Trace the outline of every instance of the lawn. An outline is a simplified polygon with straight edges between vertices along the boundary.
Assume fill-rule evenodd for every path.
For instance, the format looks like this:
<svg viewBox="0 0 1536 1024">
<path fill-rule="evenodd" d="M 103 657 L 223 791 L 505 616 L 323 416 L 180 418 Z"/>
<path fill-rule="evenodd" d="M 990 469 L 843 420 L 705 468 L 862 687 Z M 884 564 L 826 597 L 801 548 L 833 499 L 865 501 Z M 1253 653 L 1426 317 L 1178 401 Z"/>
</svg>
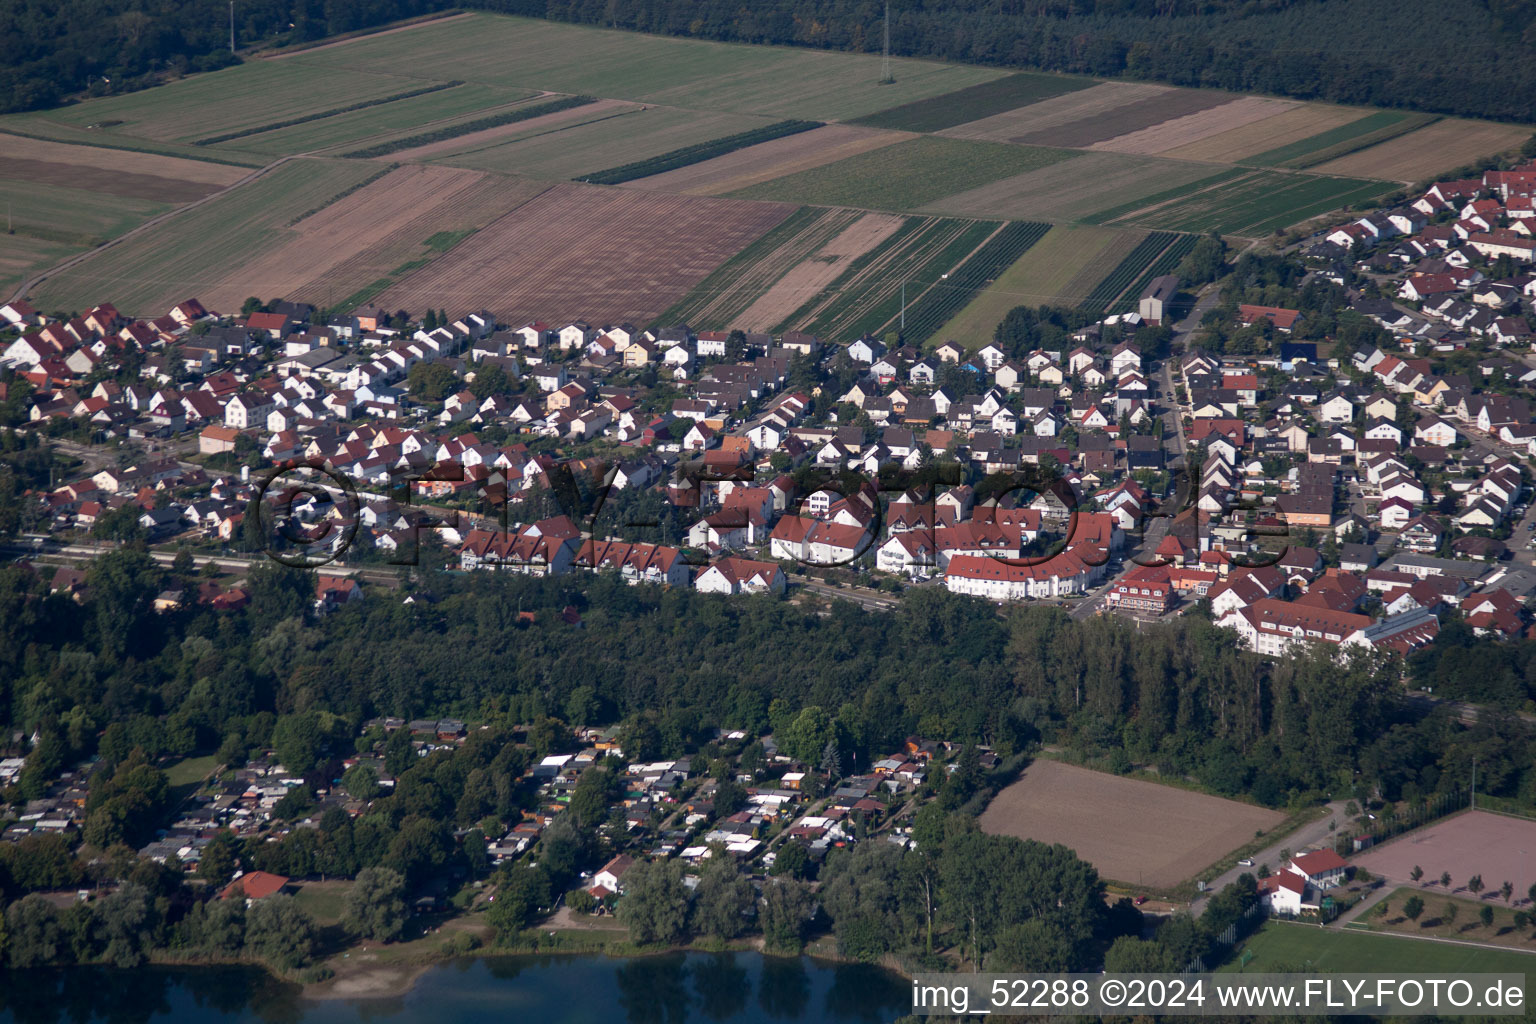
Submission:
<svg viewBox="0 0 1536 1024">
<path fill-rule="evenodd" d="M 1077 305 L 1097 280 L 1087 280 L 1095 271 L 1101 279 L 1143 235 L 1137 230 L 1057 225 L 935 334 L 934 339 L 954 339 L 973 351 L 989 342 L 997 325 L 1015 305 Z"/>
<path fill-rule="evenodd" d="M 1251 951 L 1255 956 L 1239 969 L 1237 955 L 1219 972 L 1271 973 L 1310 969 L 1334 972 L 1444 973 L 1536 973 L 1536 957 L 1514 951 L 1504 952 L 1475 946 L 1416 940 L 1353 930 L 1322 928 L 1315 925 L 1271 921 L 1241 943 L 1239 949 Z"/>
<path fill-rule="evenodd" d="M 296 159 L 249 183 L 168 220 L 134 238 L 107 249 L 43 283 L 33 293 L 33 301 L 44 308 L 84 308 L 108 300 L 130 315 L 162 313 L 176 302 L 197 295 L 201 286 L 287 238 L 289 222 L 325 205 L 381 169 L 372 163 Z"/>
<path fill-rule="evenodd" d="M 164 768 L 168 784 L 173 788 L 198 784 L 204 780 L 219 763 L 215 754 L 184 758 Z"/>
<path fill-rule="evenodd" d="M 312 881 L 302 883 L 294 894 L 295 901 L 315 919 L 316 923 L 323 926 L 338 923 L 342 917 L 346 896 L 352 886 L 352 881 Z"/>
<path fill-rule="evenodd" d="M 1088 88 L 1095 83 L 1090 79 L 1035 73 L 1020 73 L 971 86 L 947 94 L 913 102 L 858 119 L 856 123 L 871 127 L 920 132 L 932 132 L 987 117 L 1066 93 Z"/>
<path fill-rule="evenodd" d="M 979 187 L 990 182 L 1032 171 L 1077 156 L 1072 151 L 933 137 L 920 137 L 824 166 L 782 177 L 732 193 L 734 197 L 893 210 L 913 210 L 949 194 Z"/>
<path fill-rule="evenodd" d="M 892 61 L 895 84 L 880 84 L 881 57 L 782 47 L 761 47 L 607 30 L 513 17 L 477 14 L 389 35 L 373 35 L 315 53 L 298 52 L 279 62 L 368 72 L 383 67 L 419 75 L 434 68 L 434 76 L 484 84 L 639 100 L 661 104 L 783 118 L 845 120 L 1006 76 L 1006 71 L 899 58 Z"/>
<path fill-rule="evenodd" d="M 1477 899 L 1448 896 L 1437 886 L 1408 885 L 1400 887 L 1391 892 L 1381 904 L 1368 910 L 1350 925 L 1360 924 L 1374 932 L 1386 932 L 1415 936 L 1429 936 L 1495 944 L 1536 954 L 1536 936 L 1529 921 L 1523 929 L 1516 928 L 1514 907 L 1499 898 Z M 1423 902 L 1423 910 L 1416 920 L 1409 920 L 1404 913 L 1405 902 L 1415 895 Z M 1480 913 L 1485 906 L 1494 911 L 1492 925 L 1482 925 Z M 1388 908 L 1385 916 L 1377 915 L 1381 905 Z M 1485 887 L 1491 889 L 1499 883 L 1485 881 Z M 1446 913 L 1452 905 L 1455 912 Z"/>
</svg>

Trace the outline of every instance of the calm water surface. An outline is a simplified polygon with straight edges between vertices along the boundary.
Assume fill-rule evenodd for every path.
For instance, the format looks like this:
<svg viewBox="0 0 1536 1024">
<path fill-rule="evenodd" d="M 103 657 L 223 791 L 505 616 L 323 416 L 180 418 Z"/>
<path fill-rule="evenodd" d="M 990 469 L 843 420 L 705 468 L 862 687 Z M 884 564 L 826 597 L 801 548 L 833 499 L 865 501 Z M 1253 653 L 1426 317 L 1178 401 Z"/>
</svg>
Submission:
<svg viewBox="0 0 1536 1024">
<path fill-rule="evenodd" d="M 690 1024 L 694 1022 L 761 1024 L 784 1021 L 883 1022 L 905 1014 L 909 1006 L 908 984 L 897 975 L 869 966 L 766 957 L 753 953 L 676 955 L 623 959 L 588 956 L 526 956 L 460 960 L 434 967 L 402 998 L 359 1001 L 308 1001 L 297 988 L 276 982 L 262 971 L 242 968 L 149 968 L 133 971 L 86 968 L 52 971 L 0 972 L 0 1024 L 365 1024 L 457 1024 L 461 1022 L 547 1022 L 551 1024 Z"/>
</svg>

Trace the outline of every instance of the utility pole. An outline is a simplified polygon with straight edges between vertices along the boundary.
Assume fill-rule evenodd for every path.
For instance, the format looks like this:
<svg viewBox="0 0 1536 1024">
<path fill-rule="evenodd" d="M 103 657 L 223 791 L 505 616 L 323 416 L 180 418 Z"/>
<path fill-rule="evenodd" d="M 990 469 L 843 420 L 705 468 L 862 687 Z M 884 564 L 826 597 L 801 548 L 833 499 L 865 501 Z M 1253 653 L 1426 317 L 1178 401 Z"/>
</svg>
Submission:
<svg viewBox="0 0 1536 1024">
<path fill-rule="evenodd" d="M 1476 773 L 1476 758 L 1474 754 L 1472 759 L 1471 788 L 1470 801 L 1471 809 L 1475 810 L 1476 806 L 1475 801 Z"/>
<path fill-rule="evenodd" d="M 230 0 L 229 7 L 230 50 L 232 55 L 236 53 L 234 10 L 234 0 Z"/>
<path fill-rule="evenodd" d="M 890 61 L 889 5 L 889 0 L 886 0 L 884 7 L 883 42 L 882 71 L 880 80 L 882 84 L 890 84 L 894 82 Z"/>
</svg>

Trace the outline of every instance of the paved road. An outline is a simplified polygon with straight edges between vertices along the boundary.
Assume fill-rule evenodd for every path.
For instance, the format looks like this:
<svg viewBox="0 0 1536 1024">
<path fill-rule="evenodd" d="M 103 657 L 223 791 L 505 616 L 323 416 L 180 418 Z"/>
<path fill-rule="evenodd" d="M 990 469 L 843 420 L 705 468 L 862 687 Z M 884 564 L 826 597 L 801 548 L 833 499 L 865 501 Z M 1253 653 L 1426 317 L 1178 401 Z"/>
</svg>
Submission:
<svg viewBox="0 0 1536 1024">
<path fill-rule="evenodd" d="M 861 588 L 847 586 L 833 587 L 820 582 L 807 579 L 792 581 L 792 589 L 797 588 L 822 596 L 852 601 L 870 611 L 890 611 L 899 605 L 901 598 Z"/>
<path fill-rule="evenodd" d="M 88 561 L 119 548 L 117 544 L 89 545 L 62 545 L 40 550 L 29 544 L 11 544 L 4 548 L 11 557 L 23 556 L 35 564 L 71 565 L 81 561 Z M 352 566 L 328 564 L 320 568 L 328 575 L 355 577 L 366 582 L 394 584 L 401 582 L 397 569 L 374 566 Z M 192 553 L 192 559 L 197 568 L 212 563 L 222 569 L 235 572 L 247 571 L 254 565 L 266 563 L 269 559 L 264 555 L 253 558 Z M 158 563 L 169 566 L 177 556 L 177 552 L 150 550 L 149 556 Z"/>
<path fill-rule="evenodd" d="M 1329 823 L 1334 820 L 1340 827 L 1344 825 L 1346 801 L 1333 801 L 1327 805 L 1329 813 L 1322 816 L 1281 837 L 1252 857 L 1253 866 L 1235 866 L 1213 880 L 1208 880 L 1208 893 L 1213 894 L 1238 879 L 1242 873 L 1255 873 L 1260 865 L 1268 864 L 1271 872 L 1279 871 L 1282 863 L 1281 852 L 1288 849 L 1293 854 L 1326 844 L 1331 834 Z M 1191 911 L 1196 917 L 1203 911 L 1209 895 L 1201 895 L 1192 902 Z"/>
</svg>

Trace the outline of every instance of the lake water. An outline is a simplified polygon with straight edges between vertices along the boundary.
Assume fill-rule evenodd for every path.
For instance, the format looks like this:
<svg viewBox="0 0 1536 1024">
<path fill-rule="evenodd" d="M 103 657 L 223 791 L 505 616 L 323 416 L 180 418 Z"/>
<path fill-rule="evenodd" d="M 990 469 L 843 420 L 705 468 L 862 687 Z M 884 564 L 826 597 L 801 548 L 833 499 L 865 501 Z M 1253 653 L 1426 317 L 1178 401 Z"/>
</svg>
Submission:
<svg viewBox="0 0 1536 1024">
<path fill-rule="evenodd" d="M 900 976 L 866 965 L 829 963 L 805 958 L 772 958 L 753 953 L 677 954 L 628 959 L 587 956 L 526 956 L 465 959 L 432 967 L 404 997 L 361 1001 L 308 1001 L 292 986 L 279 983 L 260 970 L 241 968 L 147 968 L 131 971 L 90 968 L 0 973 L 0 1024 L 152 1024 L 432 1024 L 537 1022 L 541 1024 L 689 1024 L 767 1024 L 780 1021 L 883 1022 L 904 1015 L 910 1006 L 909 986 Z"/>
</svg>

